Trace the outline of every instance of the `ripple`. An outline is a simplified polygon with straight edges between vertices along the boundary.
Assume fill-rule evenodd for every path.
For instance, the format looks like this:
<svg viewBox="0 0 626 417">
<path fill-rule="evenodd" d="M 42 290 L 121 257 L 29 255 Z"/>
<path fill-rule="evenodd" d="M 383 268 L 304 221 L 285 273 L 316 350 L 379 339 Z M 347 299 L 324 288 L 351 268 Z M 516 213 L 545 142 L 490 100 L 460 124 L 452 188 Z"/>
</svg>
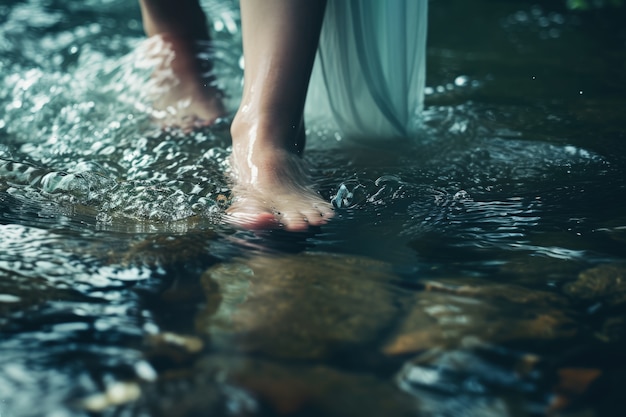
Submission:
<svg viewBox="0 0 626 417">
<path fill-rule="evenodd" d="M 537 383 L 540 375 L 537 364 L 538 357 L 483 345 L 477 347 L 447 351 L 435 349 L 425 352 L 413 361 L 406 364 L 396 378 L 401 389 L 420 399 L 420 411 L 428 415 L 446 416 L 470 415 L 491 416 L 495 417 L 509 415 L 512 409 L 517 409 L 521 406 L 510 400 L 511 396 L 500 396 L 492 395 L 496 392 L 507 391 L 532 398 L 525 405 L 527 414 L 547 408 L 547 400 L 541 392 L 544 387 Z M 510 372 L 511 368 L 520 369 L 521 372 Z M 452 399 L 447 396 L 453 394 Z"/>
<path fill-rule="evenodd" d="M 59 415 L 77 415 L 77 411 L 68 406 L 74 399 L 98 392 L 101 385 L 146 374 L 136 365 L 143 361 L 143 354 L 138 349 L 144 333 L 144 326 L 152 321 L 150 315 L 143 311 L 136 296 L 129 286 L 144 281 L 153 276 L 153 272 L 147 268 L 105 264 L 95 255 L 100 247 L 93 242 L 32 227 L 10 224 L 0 226 L 0 330 L 0 348 L 3 353 L 0 359 L 0 388 L 4 396 L 0 410 L 4 413 L 32 416 L 41 415 L 42 411 Z M 98 369 L 93 368 L 94 363 L 100 364 Z M 32 406 L 35 398 L 37 406 Z"/>
</svg>

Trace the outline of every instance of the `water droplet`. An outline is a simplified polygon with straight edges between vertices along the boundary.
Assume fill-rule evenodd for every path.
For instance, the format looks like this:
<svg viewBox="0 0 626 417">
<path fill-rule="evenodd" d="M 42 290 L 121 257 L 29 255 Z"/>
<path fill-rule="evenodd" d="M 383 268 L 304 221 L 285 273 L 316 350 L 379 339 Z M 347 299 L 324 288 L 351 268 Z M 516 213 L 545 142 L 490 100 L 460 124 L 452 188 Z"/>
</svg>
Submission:
<svg viewBox="0 0 626 417">
<path fill-rule="evenodd" d="M 469 83 L 469 77 L 468 77 L 464 75 L 460 75 L 455 78 L 454 83 L 457 87 L 464 87 L 468 85 Z"/>
</svg>

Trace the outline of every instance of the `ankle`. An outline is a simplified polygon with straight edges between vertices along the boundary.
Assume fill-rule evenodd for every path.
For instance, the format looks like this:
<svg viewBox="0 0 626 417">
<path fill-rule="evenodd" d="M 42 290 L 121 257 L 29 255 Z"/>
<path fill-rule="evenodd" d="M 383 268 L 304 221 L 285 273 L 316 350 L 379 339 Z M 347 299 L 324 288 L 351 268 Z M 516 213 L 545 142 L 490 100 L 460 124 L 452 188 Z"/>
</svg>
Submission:
<svg viewBox="0 0 626 417">
<path fill-rule="evenodd" d="M 281 117 L 277 117 L 273 114 L 264 116 L 256 114 L 255 115 L 243 113 L 241 108 L 236 114 L 231 125 L 231 134 L 233 143 L 233 147 L 248 148 L 255 147 L 254 152 L 260 152 L 268 150 L 280 150 L 299 155 L 302 153 L 304 147 L 305 135 L 303 123 L 294 124 L 287 121 Z"/>
</svg>

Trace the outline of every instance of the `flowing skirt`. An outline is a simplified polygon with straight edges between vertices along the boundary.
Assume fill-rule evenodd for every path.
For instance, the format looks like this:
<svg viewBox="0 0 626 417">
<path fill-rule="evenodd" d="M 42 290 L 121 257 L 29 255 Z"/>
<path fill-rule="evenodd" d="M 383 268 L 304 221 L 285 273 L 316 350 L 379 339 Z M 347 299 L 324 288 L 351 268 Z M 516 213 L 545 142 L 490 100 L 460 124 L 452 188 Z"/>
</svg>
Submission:
<svg viewBox="0 0 626 417">
<path fill-rule="evenodd" d="M 420 111 L 422 107 L 425 78 L 425 58 L 428 0 L 329 0 L 323 24 L 319 47 L 309 89 L 305 111 L 307 124 L 321 126 L 334 130 L 344 137 L 373 138 L 411 137 L 417 130 Z"/>
</svg>

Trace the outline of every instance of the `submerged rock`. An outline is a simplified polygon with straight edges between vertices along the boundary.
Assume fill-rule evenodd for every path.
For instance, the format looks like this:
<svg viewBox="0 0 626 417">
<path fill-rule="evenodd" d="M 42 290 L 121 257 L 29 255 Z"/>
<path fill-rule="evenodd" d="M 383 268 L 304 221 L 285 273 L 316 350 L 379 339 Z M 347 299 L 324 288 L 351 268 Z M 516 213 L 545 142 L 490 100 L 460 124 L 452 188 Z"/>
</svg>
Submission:
<svg viewBox="0 0 626 417">
<path fill-rule="evenodd" d="M 392 355 L 405 354 L 438 347 L 456 348 L 468 335 L 490 343 L 500 343 L 516 340 L 569 338 L 577 333 L 577 325 L 564 297 L 549 292 L 532 290 L 518 285 L 501 284 L 470 278 L 430 281 L 425 283 L 425 291 L 417 293 L 406 317 L 397 330 L 382 350 L 387 354 Z"/>
<path fill-rule="evenodd" d="M 606 303 L 611 306 L 620 305 L 626 302 L 626 264 L 605 264 L 584 271 L 580 273 L 577 280 L 567 284 L 563 287 L 563 291 L 571 297 L 577 300 L 592 302 L 596 301 Z"/>
<path fill-rule="evenodd" d="M 178 334 L 170 332 L 162 332 L 149 335 L 147 338 L 147 342 L 151 347 L 164 350 L 167 349 L 175 349 L 180 350 L 186 353 L 193 354 L 200 352 L 204 347 L 204 343 L 199 337 Z"/>
<path fill-rule="evenodd" d="M 138 384 L 133 382 L 115 382 L 106 388 L 103 393 L 94 394 L 81 401 L 81 406 L 86 410 L 93 413 L 99 413 L 105 411 L 106 409 L 135 401 L 141 396 L 141 390 Z"/>
<path fill-rule="evenodd" d="M 192 261 L 202 256 L 206 256 L 206 243 L 215 239 L 216 234 L 211 230 L 203 230 L 203 231 L 181 235 L 172 233 L 154 234 L 149 234 L 138 240 L 133 241 L 125 250 L 120 252 L 118 248 L 113 252 L 113 248 L 109 254 L 109 261 L 113 263 L 119 263 L 123 265 L 134 265 L 139 264 L 151 266 L 161 266 Z"/>
<path fill-rule="evenodd" d="M 202 415 L 226 415 L 239 416 L 262 415 L 282 415 L 344 417 L 349 416 L 369 417 L 390 416 L 416 416 L 418 400 L 398 390 L 391 379 L 382 379 L 365 372 L 347 372 L 320 365 L 306 365 L 221 355 L 211 355 L 198 362 L 190 374 L 193 378 L 170 378 L 148 389 L 144 401 L 148 402 L 153 416 L 183 417 Z"/>
<path fill-rule="evenodd" d="M 267 361 L 247 360 L 238 363 L 236 368 L 230 370 L 227 378 L 237 386 L 243 388 L 255 398 L 268 405 L 270 409 L 280 415 L 295 415 L 344 416 L 414 416 L 417 410 L 416 401 L 398 390 L 391 380 L 387 381 L 366 373 L 354 373 L 342 371 L 324 366 L 287 366 Z M 219 363 L 219 358 L 213 358 L 213 366 Z M 211 367 L 211 361 L 205 364 Z"/>
<path fill-rule="evenodd" d="M 215 346 L 223 349 L 260 352 L 274 357 L 295 358 L 319 358 L 373 342 L 388 325 L 397 312 L 391 297 L 389 283 L 396 278 L 388 264 L 365 258 L 315 253 L 306 253 L 279 257 L 263 256 L 215 266 L 204 273 L 202 280 L 208 302 L 207 310 L 197 318 L 198 333 L 209 336 Z"/>
<path fill-rule="evenodd" d="M 617 313 L 620 315 L 606 317 L 603 321 L 600 328 L 595 334 L 596 338 L 597 338 L 604 342 L 613 342 L 622 340 L 626 340 L 626 317 L 622 314 Z"/>
<path fill-rule="evenodd" d="M 507 276 L 507 282 L 513 282 L 517 284 L 533 286 L 547 281 L 552 282 L 560 282 L 571 279 L 571 277 L 583 268 L 584 261 L 579 259 L 561 259 L 550 257 L 534 256 L 529 258 L 527 254 L 525 253 L 514 257 L 506 262 L 499 268 L 499 272 Z"/>
</svg>

